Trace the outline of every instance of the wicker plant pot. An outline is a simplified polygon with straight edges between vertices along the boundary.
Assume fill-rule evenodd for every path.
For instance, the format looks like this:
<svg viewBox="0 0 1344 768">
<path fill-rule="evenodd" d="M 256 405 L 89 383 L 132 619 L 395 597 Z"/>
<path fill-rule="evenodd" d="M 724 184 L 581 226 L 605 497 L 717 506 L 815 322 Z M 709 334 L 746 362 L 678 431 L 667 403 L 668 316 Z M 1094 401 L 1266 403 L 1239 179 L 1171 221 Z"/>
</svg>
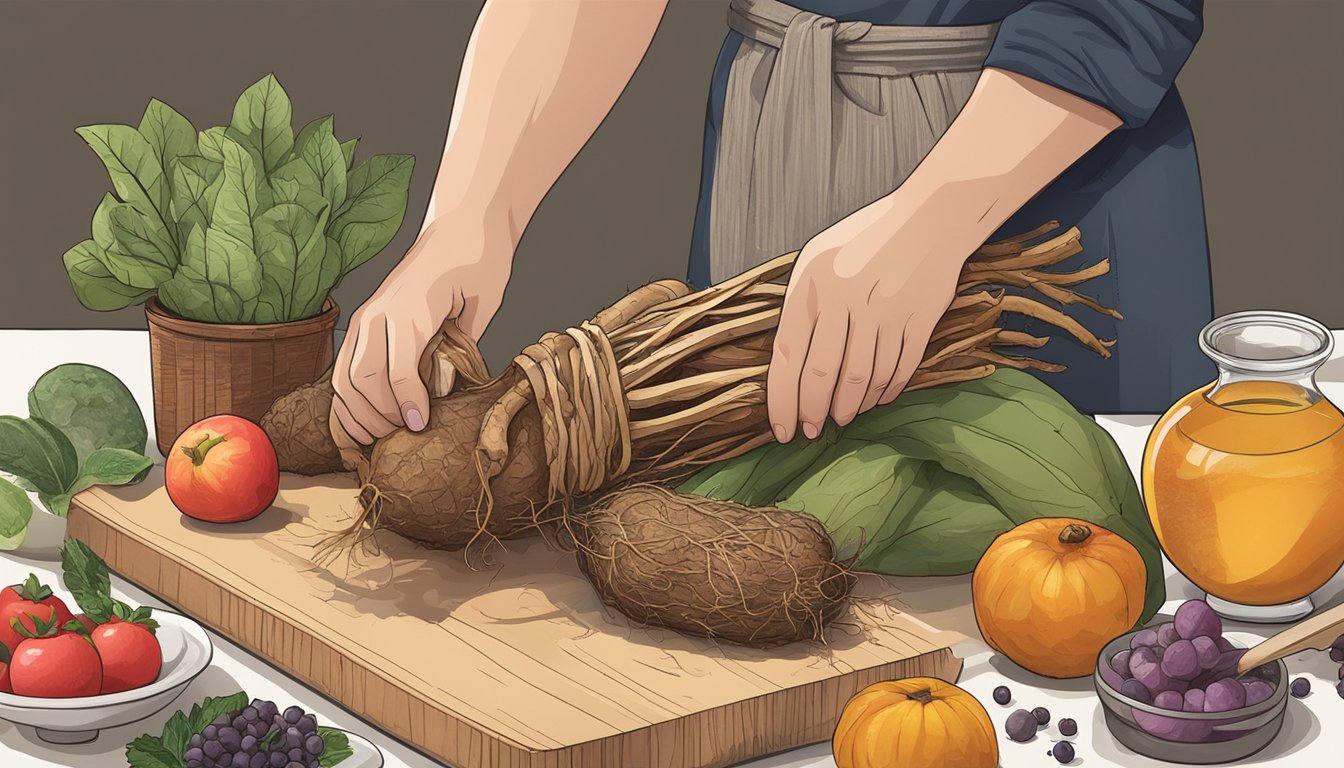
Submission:
<svg viewBox="0 0 1344 768">
<path fill-rule="evenodd" d="M 258 421 L 276 398 L 315 380 L 331 365 L 334 358 L 334 331 L 340 308 L 328 297 L 320 314 L 300 321 L 257 325 L 218 324 L 188 320 L 169 313 L 153 296 L 145 304 L 149 328 L 156 442 L 160 452 L 166 456 L 178 436 L 194 423 L 206 417 L 226 413 Z"/>
</svg>

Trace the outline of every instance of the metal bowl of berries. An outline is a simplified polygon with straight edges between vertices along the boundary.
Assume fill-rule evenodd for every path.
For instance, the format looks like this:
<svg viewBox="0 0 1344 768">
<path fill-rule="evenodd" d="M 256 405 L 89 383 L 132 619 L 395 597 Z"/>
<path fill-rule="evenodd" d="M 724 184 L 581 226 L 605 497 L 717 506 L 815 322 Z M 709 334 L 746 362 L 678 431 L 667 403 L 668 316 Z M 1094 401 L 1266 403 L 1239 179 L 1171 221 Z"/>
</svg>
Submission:
<svg viewBox="0 0 1344 768">
<path fill-rule="evenodd" d="M 1281 660 L 1264 665 L 1237 678 L 1235 669 L 1247 645 L 1237 637 L 1224 635 L 1218 615 L 1203 601 L 1191 600 L 1181 605 L 1172 621 L 1117 637 L 1102 649 L 1093 679 L 1109 730 L 1121 744 L 1138 753 L 1159 760 L 1189 764 L 1214 764 L 1240 760 L 1259 751 L 1271 742 L 1281 729 L 1288 699 L 1287 668 Z"/>
<path fill-rule="evenodd" d="M 110 728 L 142 720 L 167 707 L 210 664 L 213 648 L 209 636 L 198 623 L 184 616 L 156 609 L 153 617 L 159 622 L 156 634 L 162 653 L 161 669 L 156 680 L 145 686 L 115 693 L 65 698 L 47 698 L 0 693 L 0 718 L 18 724 L 34 727 L 39 738 L 46 742 L 58 744 L 78 744 L 95 740 L 100 729 Z"/>
</svg>

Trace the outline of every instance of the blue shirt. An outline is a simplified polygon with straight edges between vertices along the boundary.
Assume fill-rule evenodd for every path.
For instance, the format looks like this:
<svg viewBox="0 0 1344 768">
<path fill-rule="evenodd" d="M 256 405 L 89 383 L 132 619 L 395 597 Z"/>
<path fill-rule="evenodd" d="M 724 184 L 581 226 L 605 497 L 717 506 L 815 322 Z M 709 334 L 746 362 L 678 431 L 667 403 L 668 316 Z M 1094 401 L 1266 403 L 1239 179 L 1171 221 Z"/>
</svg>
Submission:
<svg viewBox="0 0 1344 768">
<path fill-rule="evenodd" d="M 1070 272 L 1110 258 L 1111 273 L 1078 286 L 1079 290 L 1126 315 L 1120 322 L 1076 306 L 1062 309 L 1102 338 L 1117 340 L 1111 359 L 1102 359 L 1059 331 L 1010 316 L 1006 326 L 1052 338 L 1042 350 L 1006 350 L 1068 365 L 1067 371 L 1040 376 L 1086 413 L 1161 413 L 1178 397 L 1214 379 L 1215 369 L 1197 348 L 1198 331 L 1212 318 L 1211 281 L 1199 171 L 1190 122 L 1173 83 L 1203 31 L 1203 0 L 794 0 L 790 5 L 843 21 L 864 20 L 877 24 L 926 26 L 1000 24 L 985 66 L 1017 72 L 1105 107 L 1123 121 L 1123 126 L 1101 142 L 1012 217 L 994 238 L 1026 232 L 1051 219 L 1080 228 L 1084 252 L 1056 268 Z M 717 137 L 729 67 L 741 41 L 740 34 L 729 32 L 712 81 L 706 130 L 701 193 L 692 244 L 690 281 L 699 287 L 708 283 L 708 215 Z"/>
</svg>

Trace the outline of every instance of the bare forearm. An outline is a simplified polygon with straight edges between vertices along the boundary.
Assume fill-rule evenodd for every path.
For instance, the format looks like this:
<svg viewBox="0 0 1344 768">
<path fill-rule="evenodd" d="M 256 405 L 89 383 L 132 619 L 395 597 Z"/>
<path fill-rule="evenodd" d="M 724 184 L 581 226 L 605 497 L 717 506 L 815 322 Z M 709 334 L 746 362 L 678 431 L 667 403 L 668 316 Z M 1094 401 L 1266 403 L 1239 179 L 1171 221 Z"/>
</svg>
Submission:
<svg viewBox="0 0 1344 768">
<path fill-rule="evenodd" d="M 506 215 L 518 236 L 545 194 L 604 119 L 645 54 L 668 0 L 487 0 L 475 27 L 462 68 L 447 138 L 427 221 L 438 212 L 463 208 Z"/>
<path fill-rule="evenodd" d="M 964 240 L 952 251 L 969 253 L 992 235 L 1006 220 L 1121 123 L 1120 119 L 1105 109 L 1066 92 L 1015 73 L 991 69 L 983 74 L 970 100 L 938 143 L 900 188 L 883 201 L 902 219 L 916 218 L 927 222 L 932 238 L 958 237 Z"/>
</svg>

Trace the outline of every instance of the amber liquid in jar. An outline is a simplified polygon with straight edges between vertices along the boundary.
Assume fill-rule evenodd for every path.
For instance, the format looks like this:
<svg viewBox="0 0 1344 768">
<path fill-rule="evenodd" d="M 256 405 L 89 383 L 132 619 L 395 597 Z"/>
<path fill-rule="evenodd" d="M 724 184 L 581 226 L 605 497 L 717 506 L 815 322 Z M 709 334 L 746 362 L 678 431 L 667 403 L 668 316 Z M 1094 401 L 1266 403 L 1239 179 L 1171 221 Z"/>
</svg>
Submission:
<svg viewBox="0 0 1344 768">
<path fill-rule="evenodd" d="M 1344 546 L 1344 478 L 1338 471 L 1344 461 L 1344 416 L 1329 400 L 1298 384 L 1269 380 L 1247 380 L 1202 389 L 1185 396 L 1155 426 L 1152 439 L 1163 446 L 1143 467 L 1144 496 L 1159 540 L 1172 563 L 1199 587 L 1219 597 L 1248 605 L 1274 605 L 1297 599 L 1324 585 L 1339 567 Z"/>
</svg>

